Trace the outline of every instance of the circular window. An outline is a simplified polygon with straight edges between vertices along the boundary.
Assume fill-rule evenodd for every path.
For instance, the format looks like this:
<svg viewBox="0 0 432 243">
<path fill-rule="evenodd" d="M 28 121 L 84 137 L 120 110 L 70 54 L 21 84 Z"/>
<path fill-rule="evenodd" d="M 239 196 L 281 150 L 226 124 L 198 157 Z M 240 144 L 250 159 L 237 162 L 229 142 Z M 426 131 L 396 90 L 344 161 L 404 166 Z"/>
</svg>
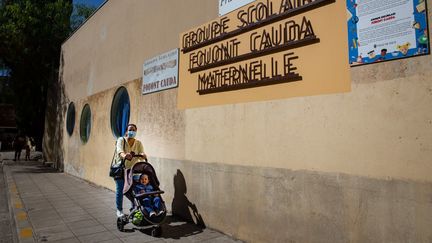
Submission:
<svg viewBox="0 0 432 243">
<path fill-rule="evenodd" d="M 129 122 L 130 110 L 130 102 L 128 93 L 125 87 L 120 87 L 116 92 L 114 96 L 111 108 L 111 128 L 113 133 L 115 137 L 121 137 L 126 132 L 127 126 Z"/>
<path fill-rule="evenodd" d="M 87 103 L 83 108 L 80 121 L 80 136 L 83 143 L 86 143 L 88 140 L 90 135 L 91 129 L 91 112 L 90 107 Z"/>
<path fill-rule="evenodd" d="M 71 102 L 68 107 L 67 111 L 66 124 L 66 128 L 69 135 L 71 136 L 73 133 L 75 122 L 75 107 L 73 102 Z"/>
</svg>

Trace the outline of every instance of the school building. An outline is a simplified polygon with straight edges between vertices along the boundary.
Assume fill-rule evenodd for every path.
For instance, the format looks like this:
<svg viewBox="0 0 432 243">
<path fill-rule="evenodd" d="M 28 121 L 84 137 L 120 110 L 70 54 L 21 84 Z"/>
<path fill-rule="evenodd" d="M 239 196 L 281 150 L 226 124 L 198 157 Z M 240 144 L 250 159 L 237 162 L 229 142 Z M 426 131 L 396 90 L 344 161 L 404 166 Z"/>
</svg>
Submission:
<svg viewBox="0 0 432 243">
<path fill-rule="evenodd" d="M 356 48 L 348 37 L 347 21 L 352 19 L 346 11 L 350 1 L 316 0 L 306 1 L 258 0 L 219 16 L 220 0 L 129 0 L 125 1 L 109 0 L 63 43 L 57 96 L 60 102 L 58 107 L 51 107 L 55 112 L 48 113 L 44 141 L 44 157 L 64 172 L 114 190 L 114 181 L 108 175 L 116 138 L 122 135 L 128 122 L 138 126 L 137 135 L 157 172 L 168 210 L 187 219 L 220 231 L 247 242 L 432 242 L 432 60 L 430 55 L 421 55 L 389 61 L 384 60 L 386 53 L 373 64 L 350 66 L 349 50 Z M 376 52 L 359 54 L 357 65 L 380 55 Z M 399 55 L 407 54 L 401 45 Z M 393 14 L 382 19 L 391 21 Z"/>
</svg>

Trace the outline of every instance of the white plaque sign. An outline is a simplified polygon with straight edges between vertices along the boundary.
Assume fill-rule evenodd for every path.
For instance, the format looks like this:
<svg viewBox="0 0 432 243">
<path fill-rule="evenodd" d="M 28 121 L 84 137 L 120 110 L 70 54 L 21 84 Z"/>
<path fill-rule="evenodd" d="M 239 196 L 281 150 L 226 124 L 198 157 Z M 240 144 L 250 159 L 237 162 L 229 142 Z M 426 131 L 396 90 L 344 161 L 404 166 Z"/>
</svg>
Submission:
<svg viewBox="0 0 432 243">
<path fill-rule="evenodd" d="M 143 67 L 143 73 L 142 94 L 147 94 L 155 92 L 172 88 L 178 87 L 178 59 L 179 53 L 177 48 L 166 53 L 160 55 L 144 62 Z"/>
</svg>

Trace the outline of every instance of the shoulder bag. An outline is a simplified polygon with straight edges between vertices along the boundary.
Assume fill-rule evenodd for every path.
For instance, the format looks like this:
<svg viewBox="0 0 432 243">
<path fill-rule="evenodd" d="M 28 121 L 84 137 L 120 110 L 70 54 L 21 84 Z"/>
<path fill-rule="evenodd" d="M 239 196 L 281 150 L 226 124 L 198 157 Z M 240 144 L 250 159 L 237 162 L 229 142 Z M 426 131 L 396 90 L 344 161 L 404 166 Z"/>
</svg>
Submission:
<svg viewBox="0 0 432 243">
<path fill-rule="evenodd" d="M 114 153 L 111 164 L 110 169 L 109 175 L 111 178 L 112 176 L 114 180 L 123 179 L 124 177 L 124 171 L 125 167 L 124 163 L 124 159 L 121 160 L 121 164 L 118 166 L 114 166 L 114 161 L 116 150 L 117 147 L 116 146 Z M 125 148 L 125 140 L 123 137 L 123 152 Z"/>
</svg>

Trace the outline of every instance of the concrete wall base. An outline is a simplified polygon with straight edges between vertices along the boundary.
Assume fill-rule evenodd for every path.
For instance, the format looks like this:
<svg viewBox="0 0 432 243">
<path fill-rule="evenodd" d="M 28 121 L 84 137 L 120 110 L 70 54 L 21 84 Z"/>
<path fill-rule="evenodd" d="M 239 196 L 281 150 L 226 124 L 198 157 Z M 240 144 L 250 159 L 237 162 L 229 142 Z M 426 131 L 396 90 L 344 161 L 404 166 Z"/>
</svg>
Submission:
<svg viewBox="0 0 432 243">
<path fill-rule="evenodd" d="M 249 242 L 420 242 L 432 242 L 432 184 L 403 180 L 383 180 L 338 173 L 326 173 L 307 171 L 295 171 L 284 169 L 243 166 L 236 166 L 214 163 L 203 163 L 153 158 L 149 158 L 158 174 L 162 189 L 166 191 L 164 197 L 170 210 L 174 213 L 198 224 L 202 224 Z"/>
</svg>

